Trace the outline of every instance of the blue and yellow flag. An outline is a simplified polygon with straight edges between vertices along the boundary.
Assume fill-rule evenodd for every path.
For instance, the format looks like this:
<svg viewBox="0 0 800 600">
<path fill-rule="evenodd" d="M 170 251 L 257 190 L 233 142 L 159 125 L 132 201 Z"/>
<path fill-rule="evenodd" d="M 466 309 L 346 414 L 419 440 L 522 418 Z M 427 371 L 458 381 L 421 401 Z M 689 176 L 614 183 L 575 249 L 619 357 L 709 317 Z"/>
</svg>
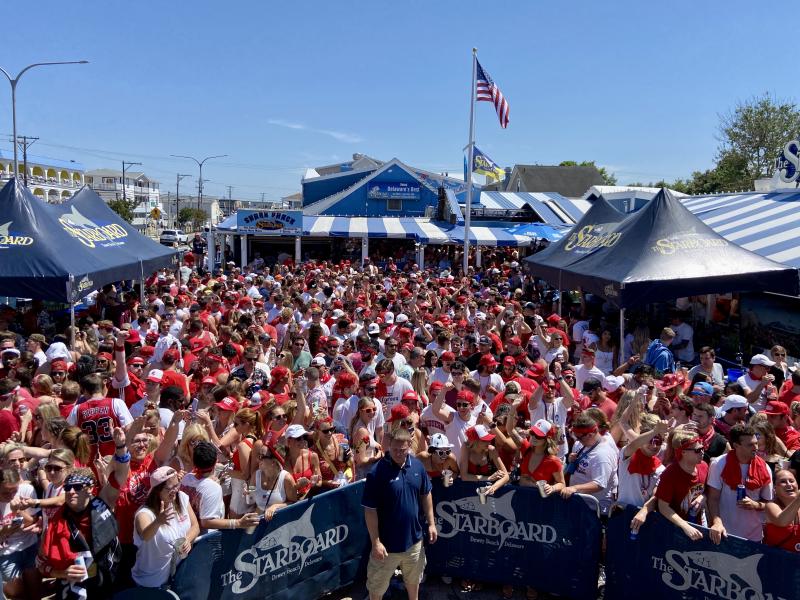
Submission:
<svg viewBox="0 0 800 600">
<path fill-rule="evenodd" d="M 484 175 L 491 179 L 498 181 L 503 179 L 505 176 L 505 172 L 503 168 L 498 165 L 490 158 L 481 151 L 475 146 L 473 150 L 473 172 Z"/>
</svg>

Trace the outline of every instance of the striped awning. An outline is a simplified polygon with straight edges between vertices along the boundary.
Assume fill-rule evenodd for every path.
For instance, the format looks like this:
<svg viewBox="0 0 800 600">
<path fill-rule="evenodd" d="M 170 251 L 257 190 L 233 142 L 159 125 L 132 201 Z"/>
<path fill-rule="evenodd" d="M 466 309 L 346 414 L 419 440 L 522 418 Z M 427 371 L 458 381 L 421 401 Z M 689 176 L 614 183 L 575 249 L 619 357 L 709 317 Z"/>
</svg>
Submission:
<svg viewBox="0 0 800 600">
<path fill-rule="evenodd" d="M 532 238 L 528 236 L 511 233 L 509 229 L 479 226 L 470 226 L 470 242 L 472 245 L 485 246 L 517 247 L 524 246 L 528 246 L 533 242 Z M 456 226 L 447 231 L 451 243 L 458 244 L 463 244 L 464 238 L 464 226 Z"/>
<path fill-rule="evenodd" d="M 500 192 L 494 191 L 482 191 L 475 206 L 490 210 L 501 210 L 508 211 L 530 209 L 545 223 L 552 225 L 574 225 L 583 215 L 584 211 L 573 201 L 557 193 Z"/>
<path fill-rule="evenodd" d="M 412 239 L 420 243 L 431 244 L 441 244 L 449 242 L 449 237 L 441 226 L 423 218 L 355 217 L 320 216 L 303 215 L 303 228 L 304 236 L 313 237 L 382 238 L 397 239 Z"/>
<path fill-rule="evenodd" d="M 800 245 L 797 240 L 800 236 L 800 191 L 784 191 L 765 193 L 750 192 L 737 194 L 725 194 L 689 197 L 681 200 L 683 205 L 719 234 L 745 248 L 777 262 L 800 268 Z"/>
</svg>

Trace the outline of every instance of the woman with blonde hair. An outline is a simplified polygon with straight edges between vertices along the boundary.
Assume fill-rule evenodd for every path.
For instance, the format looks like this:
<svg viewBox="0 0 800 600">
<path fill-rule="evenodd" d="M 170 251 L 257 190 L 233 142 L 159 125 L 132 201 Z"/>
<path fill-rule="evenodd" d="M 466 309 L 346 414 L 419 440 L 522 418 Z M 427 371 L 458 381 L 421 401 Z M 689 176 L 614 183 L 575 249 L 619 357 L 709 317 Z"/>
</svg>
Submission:
<svg viewBox="0 0 800 600">
<path fill-rule="evenodd" d="M 255 442 L 263 436 L 263 430 L 260 415 L 255 411 L 249 408 L 245 408 L 238 411 L 234 417 L 234 427 L 239 437 L 234 451 L 231 458 L 233 465 L 233 469 L 230 474 L 232 481 L 232 494 L 229 513 L 230 517 L 236 519 L 250 511 L 253 502 L 247 493 L 248 483 L 250 476 L 249 470 L 251 451 Z"/>
<path fill-rule="evenodd" d="M 423 368 L 419 368 L 414 371 L 411 380 L 412 388 L 417 394 L 422 404 L 423 408 L 429 405 L 430 401 L 428 395 L 428 389 L 429 381 L 428 372 Z"/>
<path fill-rule="evenodd" d="M 618 447 L 622 447 L 629 442 L 627 432 L 632 432 L 637 435 L 640 433 L 640 420 L 643 413 L 641 398 L 637 390 L 628 390 L 622 395 L 612 416 L 610 433 Z"/>
<path fill-rule="evenodd" d="M 32 395 L 36 398 L 44 396 L 53 396 L 53 388 L 54 384 L 53 380 L 49 375 L 43 374 L 38 374 L 33 377 L 32 382 Z"/>
<path fill-rule="evenodd" d="M 205 427 L 198 423 L 192 423 L 185 426 L 181 440 L 175 453 L 169 464 L 178 471 L 191 472 L 194 467 L 192 458 L 194 447 L 201 441 L 210 441 Z"/>
<path fill-rule="evenodd" d="M 370 398 L 362 397 L 359 401 L 356 413 L 351 422 L 349 430 L 355 468 L 355 480 L 363 479 L 374 463 L 381 459 L 383 455 L 382 449 L 367 426 L 369 422 L 376 417 L 376 409 L 375 402 Z"/>
</svg>

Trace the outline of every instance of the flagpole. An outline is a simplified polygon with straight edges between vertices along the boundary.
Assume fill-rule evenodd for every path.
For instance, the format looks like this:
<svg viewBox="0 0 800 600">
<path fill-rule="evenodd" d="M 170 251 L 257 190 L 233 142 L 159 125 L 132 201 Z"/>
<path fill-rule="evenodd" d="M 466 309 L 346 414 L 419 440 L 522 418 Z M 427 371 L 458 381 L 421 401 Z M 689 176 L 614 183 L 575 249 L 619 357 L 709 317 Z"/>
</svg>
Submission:
<svg viewBox="0 0 800 600">
<path fill-rule="evenodd" d="M 463 268 L 463 276 L 467 276 L 469 261 L 470 232 L 472 194 L 472 178 L 474 155 L 474 117 L 476 97 L 477 53 L 477 48 L 472 48 L 473 57 L 472 68 L 469 137 L 468 152 L 467 175 L 466 181 L 467 189 L 465 212 L 464 245 Z"/>
</svg>

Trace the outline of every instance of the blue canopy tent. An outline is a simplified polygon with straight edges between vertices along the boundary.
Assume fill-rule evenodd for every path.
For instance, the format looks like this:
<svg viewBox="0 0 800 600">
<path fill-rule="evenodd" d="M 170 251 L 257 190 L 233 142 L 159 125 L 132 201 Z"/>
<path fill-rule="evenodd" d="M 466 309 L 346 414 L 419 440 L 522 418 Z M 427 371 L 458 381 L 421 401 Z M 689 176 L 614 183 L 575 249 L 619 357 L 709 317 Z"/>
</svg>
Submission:
<svg viewBox="0 0 800 600">
<path fill-rule="evenodd" d="M 138 263 L 121 264 L 102 252 L 93 252 L 77 238 L 69 233 L 51 207 L 35 196 L 20 183 L 13 178 L 0 191 L 0 291 L 0 295 L 32 298 L 69 303 L 108 283 L 122 279 L 132 279 L 141 277 L 141 270 Z M 81 224 L 75 229 L 88 241 L 90 237 L 110 240 L 122 234 L 117 227 L 91 229 Z"/>
<path fill-rule="evenodd" d="M 569 232 L 570 227 L 557 227 L 542 223 L 524 223 L 508 229 L 509 233 L 516 235 L 528 236 L 536 240 L 544 240 L 550 242 L 558 241 Z"/>
<path fill-rule="evenodd" d="M 84 187 L 63 204 L 46 205 L 56 213 L 61 221 L 76 219 L 104 227 L 112 226 L 123 229 L 126 235 L 110 242 L 99 242 L 106 252 L 112 254 L 114 259 L 121 262 L 129 261 L 133 263 L 139 263 L 140 273 L 137 279 L 143 279 L 159 269 L 168 267 L 177 268 L 180 251 L 162 245 L 143 235 L 135 228 L 110 209 L 104 200 L 91 188 Z"/>
</svg>

